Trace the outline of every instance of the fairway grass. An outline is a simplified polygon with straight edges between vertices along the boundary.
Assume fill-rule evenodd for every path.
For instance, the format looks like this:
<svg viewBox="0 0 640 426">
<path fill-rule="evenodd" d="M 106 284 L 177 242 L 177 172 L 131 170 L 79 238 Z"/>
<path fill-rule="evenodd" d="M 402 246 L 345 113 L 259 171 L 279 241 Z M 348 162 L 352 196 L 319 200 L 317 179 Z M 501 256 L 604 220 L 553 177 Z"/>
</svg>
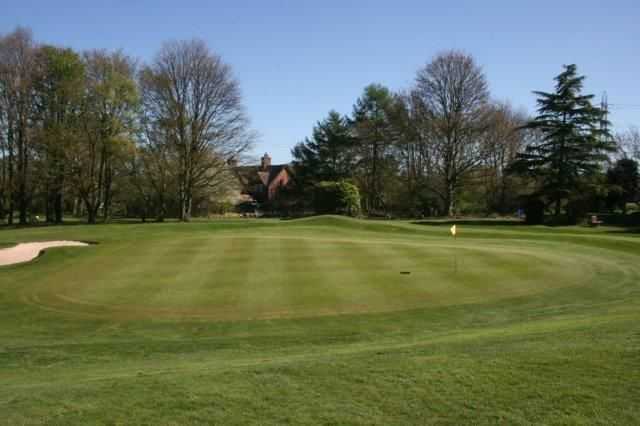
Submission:
<svg viewBox="0 0 640 426">
<path fill-rule="evenodd" d="M 461 225 L 456 241 L 448 235 L 448 225 L 366 221 L 334 217 L 320 217 L 292 221 L 250 220 L 157 224 L 43 227 L 0 231 L 0 247 L 21 242 L 61 240 L 96 241 L 88 248 L 55 248 L 29 263 L 0 267 L 0 424 L 462 424 L 638 424 L 640 404 L 640 235 L 612 229 L 550 228 L 501 225 Z"/>
</svg>

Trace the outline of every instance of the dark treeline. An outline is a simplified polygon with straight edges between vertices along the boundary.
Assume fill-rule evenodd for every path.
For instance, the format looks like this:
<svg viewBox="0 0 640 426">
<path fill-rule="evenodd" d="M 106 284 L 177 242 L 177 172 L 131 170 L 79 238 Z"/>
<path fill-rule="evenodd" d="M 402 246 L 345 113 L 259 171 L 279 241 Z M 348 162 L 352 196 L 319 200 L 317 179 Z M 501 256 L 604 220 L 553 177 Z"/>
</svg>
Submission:
<svg viewBox="0 0 640 426">
<path fill-rule="evenodd" d="M 356 186 L 361 196 L 363 212 L 370 216 L 398 216 L 509 215 L 521 210 L 540 221 L 546 210 L 557 222 L 578 220 L 589 212 L 623 210 L 638 198 L 638 177 L 637 164 L 640 141 L 637 131 L 632 130 L 615 138 L 610 134 L 605 111 L 592 104 L 593 96 L 581 94 L 583 77 L 579 76 L 574 65 L 566 66 L 557 79 L 552 93 L 536 92 L 539 108 L 536 118 L 515 110 L 507 103 L 492 101 L 485 76 L 472 57 L 462 52 L 450 51 L 438 55 L 416 74 L 414 86 L 397 94 L 378 84 L 369 85 L 355 104 L 351 115 L 343 116 L 334 111 L 316 125 L 310 138 L 296 145 L 293 150 L 296 189 L 292 192 L 290 208 L 304 209 L 313 204 L 313 189 L 319 182 L 346 181 Z"/>
<path fill-rule="evenodd" d="M 195 207 L 224 190 L 231 175 L 228 164 L 248 150 L 251 140 L 238 86 L 229 67 L 202 42 L 197 40 L 165 43 L 150 63 L 141 64 L 120 51 L 93 50 L 84 52 L 35 42 L 29 30 L 20 28 L 0 38 L 0 217 L 8 223 L 27 224 L 42 213 L 47 222 L 61 223 L 65 214 L 86 217 L 89 223 L 109 219 L 113 214 L 161 219 L 168 215 L 189 221 Z"/>
</svg>

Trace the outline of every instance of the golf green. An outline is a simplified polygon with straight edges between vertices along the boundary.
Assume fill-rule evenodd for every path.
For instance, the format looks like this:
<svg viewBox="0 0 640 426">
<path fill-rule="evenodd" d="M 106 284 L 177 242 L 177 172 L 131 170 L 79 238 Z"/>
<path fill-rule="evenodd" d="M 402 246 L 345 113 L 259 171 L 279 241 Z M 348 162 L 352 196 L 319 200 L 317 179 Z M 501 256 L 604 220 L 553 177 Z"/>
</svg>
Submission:
<svg viewBox="0 0 640 426">
<path fill-rule="evenodd" d="M 53 248 L 32 262 L 0 267 L 0 421 L 9 424 L 108 424 L 127 423 L 170 424 L 323 423 L 354 424 L 565 423 L 631 424 L 640 413 L 640 326 L 640 237 L 617 229 L 549 228 L 518 225 L 460 224 L 454 240 L 446 223 L 376 222 L 333 217 L 320 217 L 293 221 L 251 220 L 155 224 L 44 227 L 0 230 L 0 244 L 61 239 L 97 242 L 89 247 Z"/>
</svg>

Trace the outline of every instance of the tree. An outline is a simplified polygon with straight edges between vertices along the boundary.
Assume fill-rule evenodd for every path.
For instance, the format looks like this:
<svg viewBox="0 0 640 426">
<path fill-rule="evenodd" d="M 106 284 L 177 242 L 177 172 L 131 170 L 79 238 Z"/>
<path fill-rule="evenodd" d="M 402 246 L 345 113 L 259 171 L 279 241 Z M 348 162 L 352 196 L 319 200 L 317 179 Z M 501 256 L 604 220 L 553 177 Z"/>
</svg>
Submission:
<svg viewBox="0 0 640 426">
<path fill-rule="evenodd" d="M 396 101 L 391 115 L 394 132 L 393 154 L 397 159 L 400 177 L 400 191 L 395 195 L 404 201 L 399 204 L 401 208 L 406 213 L 413 216 L 432 215 L 441 210 L 439 198 L 432 188 L 432 183 L 438 179 L 434 164 L 435 155 L 434 146 L 430 141 L 429 134 L 429 124 L 424 113 L 422 101 L 414 92 L 410 92 L 396 96 Z"/>
<path fill-rule="evenodd" d="M 251 146 L 252 137 L 248 131 L 248 122 L 242 106 L 239 87 L 232 75 L 231 68 L 218 56 L 211 52 L 202 40 L 166 42 L 151 64 L 143 68 L 140 80 L 145 124 L 152 128 L 151 134 L 162 141 L 149 139 L 148 143 L 168 143 L 178 160 L 177 176 L 179 187 L 180 219 L 186 221 L 190 220 L 195 193 L 211 190 L 222 182 L 221 177 L 226 175 L 229 161 L 247 150 Z"/>
<path fill-rule="evenodd" d="M 35 66 L 35 55 L 36 47 L 30 31 L 19 27 L 12 33 L 0 38 L 0 105 L 0 111 L 3 115 L 4 129 L 3 144 L 7 156 L 6 161 L 6 193 L 8 216 L 8 224 L 13 223 L 13 213 L 17 206 L 19 217 L 19 223 L 27 224 L 32 194 L 31 160 L 33 156 L 33 146 L 29 124 L 33 117 L 33 70 Z"/>
<path fill-rule="evenodd" d="M 130 182 L 137 195 L 132 201 L 137 202 L 140 215 L 144 220 L 152 214 L 158 222 L 163 222 L 168 212 L 168 205 L 170 204 L 171 194 L 177 194 L 176 178 L 175 174 L 178 168 L 177 162 L 168 145 L 155 139 L 155 143 L 140 144 L 129 159 L 128 165 Z M 153 136 L 147 135 L 146 140 Z"/>
<path fill-rule="evenodd" d="M 39 166 L 44 195 L 45 216 L 49 222 L 61 223 L 63 218 L 63 196 L 66 177 L 69 172 L 67 169 L 68 155 L 72 150 L 73 142 L 78 136 L 80 125 L 79 115 L 84 86 L 84 65 L 80 56 L 70 49 L 44 46 L 38 49 L 37 54 L 34 81 L 35 105 L 35 121 L 37 125 L 36 135 Z"/>
<path fill-rule="evenodd" d="M 623 158 L 618 160 L 607 172 L 607 182 L 610 186 L 608 201 L 611 207 L 620 207 L 626 214 L 627 207 L 627 203 L 636 201 L 639 192 L 640 176 L 638 169 L 638 163 L 631 159 L 627 158 Z"/>
<path fill-rule="evenodd" d="M 357 151 L 357 164 L 359 185 L 363 194 L 365 209 L 369 214 L 379 212 L 387 208 L 387 201 L 385 191 L 385 187 L 393 177 L 395 161 L 391 154 L 391 148 L 393 139 L 390 114 L 394 101 L 393 94 L 385 87 L 377 84 L 373 84 L 366 87 L 363 94 L 354 105 L 353 117 L 354 135 L 356 139 Z"/>
<path fill-rule="evenodd" d="M 76 146 L 70 159 L 73 167 L 73 184 L 85 205 L 89 223 L 95 223 L 101 207 L 105 221 L 109 218 L 115 176 L 123 155 L 130 151 L 130 146 L 133 142 L 136 130 L 136 122 L 139 98 L 134 78 L 135 72 L 135 62 L 121 52 L 109 53 L 98 49 L 85 53 L 84 58 L 86 70 L 86 86 L 81 115 L 82 125 L 82 138 Z"/>
<path fill-rule="evenodd" d="M 630 127 L 627 131 L 620 133 L 616 135 L 616 141 L 622 158 L 630 158 L 640 162 L 640 130 L 636 127 Z"/>
<path fill-rule="evenodd" d="M 317 123 L 313 130 L 312 136 L 297 144 L 291 151 L 295 171 L 296 181 L 302 188 L 309 188 L 315 183 L 322 181 L 335 181 L 352 177 L 355 163 L 354 139 L 351 126 L 348 118 L 341 115 L 335 111 L 330 111 L 328 117 Z"/>
<path fill-rule="evenodd" d="M 509 104 L 496 104 L 491 106 L 487 130 L 483 142 L 483 183 L 488 211 L 503 214 L 513 212 L 516 206 L 517 186 L 522 182 L 518 182 L 514 176 L 507 173 L 509 167 L 523 147 L 525 135 L 520 129 L 527 121 L 523 114 L 515 112 Z"/>
<path fill-rule="evenodd" d="M 7 106 L 3 101 L 5 98 L 4 91 L 5 89 L 0 79 L 0 221 L 9 213 L 10 200 L 12 196 L 13 183 L 11 178 L 13 177 L 13 164 L 12 151 L 9 150 L 13 147 L 9 143 L 7 136 L 8 125 Z"/>
<path fill-rule="evenodd" d="M 538 132 L 541 136 L 537 141 L 528 145 L 523 152 L 519 153 L 512 169 L 518 173 L 531 176 L 538 180 L 540 184 L 539 194 L 551 201 L 554 206 L 556 219 L 561 215 L 563 201 L 567 201 L 585 179 L 601 170 L 601 164 L 608 159 L 607 154 L 616 150 L 607 128 L 603 110 L 591 104 L 594 95 L 581 95 L 585 76 L 578 76 L 576 65 L 564 66 L 564 71 L 555 78 L 556 84 L 554 93 L 536 91 L 538 108 L 538 116 L 523 127 Z"/>
<path fill-rule="evenodd" d="M 360 195 L 357 187 L 351 183 L 342 180 L 340 181 L 321 181 L 316 184 L 314 190 L 314 203 L 316 213 L 323 214 L 342 214 L 355 217 L 360 215 L 361 210 L 360 199 Z"/>
<path fill-rule="evenodd" d="M 455 213 L 457 196 L 466 176 L 482 162 L 482 136 L 486 132 L 488 111 L 487 105 L 489 96 L 487 83 L 484 75 L 471 56 L 457 51 L 450 51 L 439 54 L 428 64 L 417 73 L 415 87 L 411 96 L 420 104 L 417 110 L 422 116 L 421 121 L 428 131 L 429 142 L 432 146 L 432 162 L 438 181 L 431 187 L 441 198 L 449 217 Z"/>
</svg>

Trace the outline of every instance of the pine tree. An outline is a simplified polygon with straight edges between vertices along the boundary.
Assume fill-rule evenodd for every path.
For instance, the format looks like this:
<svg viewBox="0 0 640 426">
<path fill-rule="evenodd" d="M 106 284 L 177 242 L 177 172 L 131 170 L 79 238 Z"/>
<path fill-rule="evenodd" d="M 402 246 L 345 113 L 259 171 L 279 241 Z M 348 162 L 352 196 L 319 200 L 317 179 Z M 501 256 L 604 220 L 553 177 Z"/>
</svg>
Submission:
<svg viewBox="0 0 640 426">
<path fill-rule="evenodd" d="M 335 111 L 330 111 L 328 117 L 314 126 L 312 138 L 299 143 L 292 149 L 297 182 L 308 189 L 320 181 L 336 181 L 352 177 L 354 165 L 354 140 L 349 120 Z"/>
<path fill-rule="evenodd" d="M 379 84 L 371 84 L 365 88 L 362 96 L 357 100 L 353 110 L 354 133 L 357 141 L 358 149 L 358 179 L 363 198 L 364 207 L 368 214 L 386 211 L 388 190 L 393 172 L 393 160 L 390 154 L 393 140 L 393 128 L 390 115 L 394 106 L 394 96 L 389 89 Z"/>
<path fill-rule="evenodd" d="M 602 164 L 607 158 L 607 153 L 615 151 L 615 144 L 607 129 L 607 121 L 603 110 L 591 104 L 595 95 L 582 95 L 584 76 L 577 75 L 576 65 L 564 66 L 564 71 L 555 78 L 556 84 L 554 93 L 536 91 L 538 110 L 538 116 L 522 128 L 532 130 L 540 135 L 536 142 L 527 146 L 524 152 L 519 154 L 512 168 L 515 172 L 531 175 L 541 183 L 539 195 L 551 202 L 556 216 L 561 214 L 563 201 L 568 199 L 577 189 L 580 181 L 599 172 Z"/>
</svg>

